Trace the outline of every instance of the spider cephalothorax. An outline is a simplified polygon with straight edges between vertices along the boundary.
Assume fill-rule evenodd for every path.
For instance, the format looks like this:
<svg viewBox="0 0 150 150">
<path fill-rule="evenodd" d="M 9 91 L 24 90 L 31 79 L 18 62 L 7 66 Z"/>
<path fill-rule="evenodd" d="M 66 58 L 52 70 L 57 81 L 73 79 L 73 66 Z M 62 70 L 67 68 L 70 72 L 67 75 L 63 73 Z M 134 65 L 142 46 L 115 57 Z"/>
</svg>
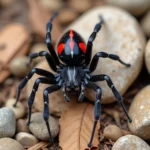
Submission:
<svg viewBox="0 0 150 150">
<path fill-rule="evenodd" d="M 101 81 L 105 80 L 112 91 L 117 100 L 121 105 L 124 111 L 130 122 L 131 120 L 127 113 L 126 109 L 123 103 L 121 96 L 113 84 L 111 80 L 108 75 L 101 74 L 92 76 L 91 74 L 96 68 L 98 63 L 99 57 L 105 58 L 109 58 L 115 60 L 128 67 L 131 65 L 127 64 L 120 59 L 119 56 L 112 54 L 108 54 L 105 52 L 99 52 L 94 55 L 91 61 L 92 48 L 93 42 L 103 23 L 104 22 L 102 17 L 100 17 L 100 21 L 95 25 L 94 30 L 90 36 L 86 46 L 84 41 L 78 33 L 72 30 L 70 30 L 63 35 L 60 40 L 58 44 L 57 51 L 57 55 L 51 43 L 51 39 L 52 21 L 57 13 L 54 13 L 50 20 L 47 24 L 46 42 L 48 49 L 50 53 L 46 52 L 47 51 L 42 51 L 38 53 L 34 53 L 30 55 L 30 60 L 31 60 L 37 57 L 45 57 L 48 63 L 51 68 L 56 73 L 55 75 L 45 70 L 36 68 L 32 69 L 21 82 L 18 87 L 16 103 L 13 105 L 16 106 L 20 95 L 21 89 L 25 86 L 28 81 L 33 75 L 35 73 L 45 77 L 41 77 L 36 80 L 33 86 L 33 89 L 30 95 L 28 101 L 29 109 L 28 126 L 30 123 L 31 115 L 31 111 L 35 96 L 37 90 L 40 83 L 49 84 L 53 85 L 45 89 L 43 93 L 44 106 L 44 110 L 43 117 L 46 123 L 51 142 L 53 141 L 50 130 L 49 121 L 48 123 L 49 115 L 49 101 L 48 94 L 49 94 L 62 88 L 62 92 L 66 101 L 69 102 L 70 100 L 67 94 L 74 93 L 78 94 L 78 101 L 83 101 L 85 97 L 84 92 L 85 87 L 95 91 L 96 95 L 94 109 L 94 120 L 95 118 L 93 129 L 91 136 L 90 141 L 88 145 L 90 147 L 91 146 L 97 122 L 100 118 L 101 110 L 100 104 L 102 92 L 100 87 L 93 82 Z M 60 59 L 63 63 L 58 60 Z"/>
</svg>

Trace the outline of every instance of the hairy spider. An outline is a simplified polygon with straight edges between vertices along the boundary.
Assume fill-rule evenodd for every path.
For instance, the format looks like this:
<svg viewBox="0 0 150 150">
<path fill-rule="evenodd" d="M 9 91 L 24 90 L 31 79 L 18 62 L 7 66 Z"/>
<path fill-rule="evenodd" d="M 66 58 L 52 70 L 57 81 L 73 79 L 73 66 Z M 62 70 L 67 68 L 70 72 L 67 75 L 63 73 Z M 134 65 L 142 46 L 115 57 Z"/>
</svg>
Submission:
<svg viewBox="0 0 150 150">
<path fill-rule="evenodd" d="M 40 83 L 49 84 L 53 85 L 44 90 L 43 94 L 44 104 L 44 108 L 43 117 L 46 123 L 51 142 L 53 142 L 53 139 L 51 135 L 49 123 L 48 121 L 49 117 L 49 101 L 48 94 L 61 89 L 64 96 L 64 98 L 68 103 L 70 100 L 66 93 L 78 93 L 79 96 L 78 101 L 82 102 L 84 99 L 84 92 L 85 88 L 89 88 L 96 92 L 96 98 L 94 108 L 94 119 L 95 119 L 91 136 L 88 146 L 91 147 L 96 125 L 98 120 L 100 119 L 101 109 L 100 105 L 102 92 L 100 87 L 92 82 L 103 81 L 105 80 L 112 91 L 117 100 L 120 104 L 129 120 L 129 122 L 132 122 L 127 112 L 125 107 L 121 96 L 113 84 L 109 76 L 104 74 L 96 75 L 91 76 L 90 73 L 96 69 L 98 63 L 99 57 L 106 58 L 110 58 L 110 59 L 118 61 L 125 66 L 129 67 L 131 65 L 124 62 L 116 55 L 112 54 L 108 54 L 105 52 L 99 52 L 94 55 L 91 61 L 92 48 L 93 42 L 98 32 L 101 28 L 101 26 L 104 22 L 103 18 L 100 15 L 100 21 L 96 24 L 94 29 L 88 40 L 87 44 L 86 46 L 84 41 L 78 33 L 72 30 L 70 30 L 63 35 L 58 44 L 57 51 L 58 57 L 51 43 L 51 39 L 52 21 L 58 13 L 54 13 L 51 18 L 47 24 L 46 31 L 47 31 L 46 36 L 46 42 L 48 49 L 50 53 L 46 52 L 47 51 L 42 51 L 38 53 L 34 53 L 30 55 L 30 62 L 35 58 L 44 56 L 52 70 L 58 74 L 53 74 L 45 70 L 36 68 L 32 69 L 21 82 L 18 87 L 16 102 L 13 106 L 16 106 L 19 99 L 20 93 L 23 87 L 27 84 L 28 80 L 32 77 L 34 73 L 46 77 L 41 77 L 36 80 L 33 86 L 33 88 L 28 101 L 29 109 L 28 126 L 30 123 L 31 115 L 31 111 L 34 100 L 38 87 Z M 60 60 L 63 62 L 61 64 Z M 87 67 L 89 64 L 89 68 Z"/>
</svg>

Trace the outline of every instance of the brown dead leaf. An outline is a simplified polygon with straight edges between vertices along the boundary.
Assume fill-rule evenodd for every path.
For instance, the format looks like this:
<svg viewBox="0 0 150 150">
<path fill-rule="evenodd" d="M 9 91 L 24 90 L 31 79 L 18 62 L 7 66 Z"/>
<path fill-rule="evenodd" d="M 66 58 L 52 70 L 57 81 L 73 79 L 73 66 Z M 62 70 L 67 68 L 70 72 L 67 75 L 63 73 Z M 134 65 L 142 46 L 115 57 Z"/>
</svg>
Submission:
<svg viewBox="0 0 150 150">
<path fill-rule="evenodd" d="M 38 34 L 42 37 L 44 37 L 45 39 L 46 33 L 46 25 L 49 20 L 52 13 L 50 13 L 45 9 L 41 6 L 37 0 L 28 0 L 29 8 L 29 20 L 33 28 L 33 31 Z M 59 37 L 61 32 L 61 29 L 59 25 L 56 20 L 57 19 L 54 19 L 54 23 L 52 33 L 53 37 L 52 35 L 52 41 L 56 41 Z"/>
<path fill-rule="evenodd" d="M 91 136 L 94 120 L 94 106 L 90 104 L 86 103 L 76 103 L 72 105 L 71 106 L 67 111 L 63 113 L 59 122 L 60 124 L 60 131 L 59 138 L 60 146 L 61 146 L 63 150 L 85 150 L 87 147 L 87 143 L 88 145 Z M 97 126 L 92 144 L 94 146 L 98 146 L 98 134 L 99 122 Z"/>
<path fill-rule="evenodd" d="M 1 45 L 0 54 L 0 75 L 1 73 L 0 79 L 0 83 L 10 74 L 9 70 L 6 70 L 8 64 L 14 57 L 23 55 L 27 53 L 28 51 L 29 46 L 31 41 L 31 39 L 30 35 L 28 31 L 24 26 L 25 25 L 15 23 L 13 24 L 11 24 L 3 28 L 0 33 L 0 47 Z"/>
</svg>

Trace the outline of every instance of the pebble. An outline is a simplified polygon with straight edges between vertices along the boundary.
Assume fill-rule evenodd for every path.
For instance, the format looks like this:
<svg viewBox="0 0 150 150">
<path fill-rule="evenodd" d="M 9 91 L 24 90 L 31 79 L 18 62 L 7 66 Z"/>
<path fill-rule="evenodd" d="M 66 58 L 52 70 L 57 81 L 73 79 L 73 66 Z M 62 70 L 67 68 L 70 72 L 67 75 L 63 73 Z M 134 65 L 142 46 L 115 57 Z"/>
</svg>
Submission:
<svg viewBox="0 0 150 150">
<path fill-rule="evenodd" d="M 131 63 L 131 67 L 127 67 L 123 65 L 116 61 L 106 58 L 100 58 L 97 69 L 92 73 L 93 75 L 104 74 L 109 75 L 118 91 L 123 95 L 131 84 L 132 84 L 139 74 L 142 66 L 144 52 L 145 44 L 145 38 L 143 33 L 138 23 L 135 18 L 125 11 L 121 9 L 115 7 L 101 6 L 103 7 L 98 7 L 91 10 L 84 14 L 78 19 L 70 25 L 67 29 L 73 29 L 79 33 L 83 38 L 87 42 L 94 28 L 96 23 L 98 23 L 99 19 L 98 15 L 101 15 L 103 18 L 105 23 L 103 24 L 100 32 L 98 32 L 97 36 L 93 44 L 93 55 L 98 52 L 102 51 L 118 55 L 120 59 L 127 63 Z M 96 83 L 101 87 L 103 92 L 102 97 L 102 103 L 106 104 L 115 101 L 114 95 L 108 86 L 105 81 Z M 86 94 L 90 99 L 95 100 L 95 95 L 92 91 L 87 89 Z"/>
<path fill-rule="evenodd" d="M 15 98 L 11 98 L 7 100 L 5 104 L 5 107 L 12 109 L 13 113 L 14 112 L 16 119 L 20 119 L 20 118 L 24 117 L 25 113 L 25 109 L 24 105 L 20 102 L 18 100 L 17 106 L 15 107 L 12 105 L 15 104 L 16 100 Z"/>
<path fill-rule="evenodd" d="M 47 47 L 45 43 L 38 43 L 36 44 L 35 44 L 31 47 L 30 52 L 31 53 L 29 54 L 38 53 L 42 51 L 47 51 L 48 53 L 48 51 Z M 38 63 L 44 59 L 46 58 L 44 57 L 38 57 L 34 59 L 33 58 L 33 62 L 37 64 Z"/>
<path fill-rule="evenodd" d="M 15 140 L 10 138 L 1 138 L 0 141 L 0 150 L 25 150 L 21 144 Z"/>
<path fill-rule="evenodd" d="M 49 140 L 49 136 L 45 121 L 44 121 L 43 117 L 43 113 L 37 112 L 38 113 L 33 113 L 31 118 L 31 122 L 29 126 L 30 131 L 39 139 L 42 140 Z M 50 115 L 49 121 L 51 133 L 53 138 L 57 136 L 59 131 L 59 129 L 58 120 L 51 116 Z"/>
<path fill-rule="evenodd" d="M 63 4 L 61 0 L 41 0 L 39 1 L 41 5 L 51 12 L 52 11 L 59 11 L 60 9 L 61 7 L 62 9 Z"/>
<path fill-rule="evenodd" d="M 150 0 L 131 0 L 133 1 L 125 0 L 106 0 L 106 3 L 110 5 L 114 5 L 122 8 L 128 11 L 134 15 L 135 15 L 137 16 L 142 14 L 148 10 L 149 10 L 150 6 Z"/>
<path fill-rule="evenodd" d="M 140 138 L 134 135 L 127 135 L 125 136 L 124 136 L 118 139 L 114 144 L 112 148 L 112 150 L 150 150 L 150 148 L 147 143 Z"/>
<path fill-rule="evenodd" d="M 16 130 L 18 132 L 16 133 L 23 132 L 29 133 L 30 131 L 29 132 L 29 127 L 25 124 L 28 122 L 24 119 L 18 119 L 16 126 Z"/>
<path fill-rule="evenodd" d="M 9 68 L 12 74 L 17 77 L 24 77 L 28 72 L 31 68 L 28 66 L 27 65 L 28 61 L 29 63 L 29 57 L 25 56 L 19 56 L 21 57 L 14 58 L 11 62 Z"/>
<path fill-rule="evenodd" d="M 141 25 L 145 33 L 149 38 L 150 36 L 150 10 L 143 18 L 141 22 Z"/>
<path fill-rule="evenodd" d="M 140 137 L 145 140 L 150 140 L 150 85 L 148 85 L 142 89 L 134 98 L 129 109 L 129 114 L 132 119 L 132 123 L 129 123 L 128 125 L 131 132 L 136 135 Z"/>
<path fill-rule="evenodd" d="M 23 146 L 32 146 L 38 143 L 38 139 L 33 135 L 25 132 L 21 132 L 17 134 L 16 135 L 15 139 Z"/>
<path fill-rule="evenodd" d="M 71 101 L 70 103 L 66 102 L 64 98 L 61 90 L 60 90 L 58 91 L 57 91 L 53 93 L 49 94 L 49 108 L 50 114 L 54 115 L 55 116 L 60 117 L 63 112 L 70 106 L 72 101 L 77 100 L 77 98 L 75 97 L 70 97 Z M 43 105 L 44 107 L 43 100 L 43 93 L 44 89 L 47 89 L 45 88 L 51 85 L 40 84 L 39 87 L 38 91 L 36 93 L 35 99 L 33 105 L 33 107 L 37 110 L 41 112 L 43 112 Z M 30 80 L 27 85 L 27 95 L 29 96 L 32 90 L 33 85 L 35 81 L 39 76 L 36 73 Z M 47 63 L 46 61 L 43 61 L 37 65 L 36 68 L 41 68 L 51 72 L 54 73 L 50 68 Z"/>
<path fill-rule="evenodd" d="M 150 75 L 150 39 L 149 39 L 146 46 L 145 53 L 145 61 L 146 67 Z"/>
<path fill-rule="evenodd" d="M 12 137 L 14 135 L 16 128 L 16 121 L 15 116 L 12 110 L 8 108 L 4 107 L 0 109 L 0 138 L 7 137 Z"/>
<path fill-rule="evenodd" d="M 91 5 L 91 0 L 81 0 L 83 1 L 79 0 L 70 0 L 69 3 L 71 8 L 75 10 L 79 13 L 82 13 L 86 11 L 91 8 L 92 4 Z"/>
<path fill-rule="evenodd" d="M 78 16 L 78 14 L 76 13 L 77 12 L 71 9 L 65 8 L 64 9 L 63 8 L 58 16 L 58 20 L 60 24 L 65 25 L 70 23 L 74 21 Z"/>
<path fill-rule="evenodd" d="M 103 134 L 105 138 L 110 139 L 113 141 L 117 141 L 119 138 L 123 136 L 123 133 L 121 129 L 115 125 L 109 125 L 105 127 L 104 132 Z"/>
</svg>

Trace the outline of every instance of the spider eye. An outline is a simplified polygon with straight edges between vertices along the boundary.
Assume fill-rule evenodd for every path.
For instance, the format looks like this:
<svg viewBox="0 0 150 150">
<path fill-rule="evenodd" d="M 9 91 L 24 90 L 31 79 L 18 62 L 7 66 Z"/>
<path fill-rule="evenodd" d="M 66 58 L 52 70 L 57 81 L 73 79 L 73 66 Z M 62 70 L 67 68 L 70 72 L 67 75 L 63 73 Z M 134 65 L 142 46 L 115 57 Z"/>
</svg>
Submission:
<svg viewBox="0 0 150 150">
<path fill-rule="evenodd" d="M 58 54 L 60 55 L 64 49 L 65 45 L 66 44 L 60 44 L 58 47 Z"/>
<path fill-rule="evenodd" d="M 81 52 L 86 53 L 86 47 L 84 43 L 79 43 L 79 48 L 83 51 Z"/>
</svg>

